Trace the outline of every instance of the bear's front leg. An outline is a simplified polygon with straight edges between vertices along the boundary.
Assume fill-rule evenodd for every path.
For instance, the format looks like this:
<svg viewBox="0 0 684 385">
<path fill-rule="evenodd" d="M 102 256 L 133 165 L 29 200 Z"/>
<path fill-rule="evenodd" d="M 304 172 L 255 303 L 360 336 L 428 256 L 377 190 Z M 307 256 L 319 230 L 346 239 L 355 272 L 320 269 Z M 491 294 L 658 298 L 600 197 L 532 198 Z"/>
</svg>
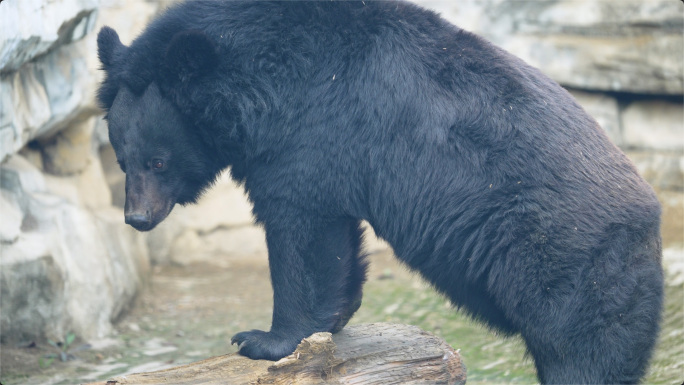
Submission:
<svg viewBox="0 0 684 385">
<path fill-rule="evenodd" d="M 301 340 L 316 332 L 327 331 L 335 332 L 340 330 L 358 308 L 361 300 L 361 287 L 365 279 L 366 262 L 360 255 L 360 232 L 357 221 L 350 218 L 330 220 L 316 220 L 300 214 L 285 216 L 291 220 L 286 223 L 264 221 L 269 253 L 269 264 L 274 295 L 274 306 L 271 330 L 267 332 L 258 330 L 237 333 L 230 342 L 239 344 L 239 353 L 253 359 L 277 360 L 293 352 Z"/>
</svg>

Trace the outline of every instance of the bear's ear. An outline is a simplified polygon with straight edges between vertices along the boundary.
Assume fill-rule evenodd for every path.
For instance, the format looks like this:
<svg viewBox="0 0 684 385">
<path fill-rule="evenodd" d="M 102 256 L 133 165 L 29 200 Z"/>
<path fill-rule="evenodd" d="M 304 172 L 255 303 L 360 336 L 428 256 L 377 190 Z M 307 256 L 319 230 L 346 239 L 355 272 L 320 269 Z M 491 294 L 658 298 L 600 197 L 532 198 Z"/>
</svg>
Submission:
<svg viewBox="0 0 684 385">
<path fill-rule="evenodd" d="M 117 33 L 115 30 L 106 26 L 99 31 L 97 39 L 98 49 L 98 56 L 103 66 L 103 69 L 107 70 L 111 68 L 116 60 L 126 48 L 121 42 Z"/>
<path fill-rule="evenodd" d="M 194 30 L 181 31 L 174 35 L 166 51 L 165 60 L 165 73 L 174 80 L 183 82 L 210 72 L 218 65 L 219 57 L 215 45 L 203 32 Z"/>
</svg>

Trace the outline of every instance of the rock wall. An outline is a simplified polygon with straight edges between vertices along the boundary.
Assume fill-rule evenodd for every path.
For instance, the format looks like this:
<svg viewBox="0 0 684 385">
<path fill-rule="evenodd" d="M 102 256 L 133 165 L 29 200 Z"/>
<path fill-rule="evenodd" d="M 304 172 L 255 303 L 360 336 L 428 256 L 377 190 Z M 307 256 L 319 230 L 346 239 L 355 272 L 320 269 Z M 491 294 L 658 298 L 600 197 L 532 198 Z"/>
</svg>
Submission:
<svg viewBox="0 0 684 385">
<path fill-rule="evenodd" d="M 682 95 L 684 65 L 682 59 L 683 5 L 679 1 L 659 0 L 630 0 L 612 1 L 590 0 L 580 2 L 569 0 L 465 0 L 453 1 L 431 0 L 416 0 L 415 2 L 438 11 L 447 19 L 467 30 L 476 32 L 543 71 L 561 84 L 574 88 L 605 91 L 626 92 L 634 94 Z"/>
<path fill-rule="evenodd" d="M 59 340 L 69 330 L 86 339 L 96 339 L 111 332 L 111 323 L 129 306 L 144 283 L 151 263 L 190 263 L 210 260 L 218 255 L 265 255 L 264 231 L 253 225 L 249 204 L 241 190 L 225 175 L 197 206 L 176 207 L 168 219 L 152 232 L 141 235 L 123 224 L 124 177 L 107 142 L 107 128 L 96 106 L 94 92 L 101 75 L 96 55 L 95 34 L 101 25 L 117 28 L 123 42 L 128 45 L 156 12 L 168 3 L 163 0 L 6 0 L 0 3 L 0 170 L 0 337 L 3 342 L 48 337 Z M 416 0 L 419 4 L 434 9 L 459 26 L 482 35 L 538 67 L 565 86 L 599 122 L 614 142 L 623 148 L 658 191 L 665 208 L 666 260 L 683 271 L 684 129 L 682 47 L 684 5 L 672 0 L 573 1 L 473 0 L 446 1 Z M 387 247 L 369 234 L 368 247 L 371 251 Z"/>
<path fill-rule="evenodd" d="M 100 157 L 100 149 L 106 140 L 97 129 L 101 114 L 95 103 L 94 93 L 100 77 L 96 55 L 95 30 L 105 23 L 121 28 L 123 38 L 132 39 L 156 11 L 160 4 L 133 0 L 7 0 L 0 4 L 0 340 L 4 342 L 50 338 L 60 341 L 69 331 L 89 340 L 101 338 L 111 333 L 111 323 L 128 308 L 145 281 L 149 270 L 149 254 L 144 237 L 123 224 L 121 210 L 112 205 L 112 196 Z"/>
</svg>

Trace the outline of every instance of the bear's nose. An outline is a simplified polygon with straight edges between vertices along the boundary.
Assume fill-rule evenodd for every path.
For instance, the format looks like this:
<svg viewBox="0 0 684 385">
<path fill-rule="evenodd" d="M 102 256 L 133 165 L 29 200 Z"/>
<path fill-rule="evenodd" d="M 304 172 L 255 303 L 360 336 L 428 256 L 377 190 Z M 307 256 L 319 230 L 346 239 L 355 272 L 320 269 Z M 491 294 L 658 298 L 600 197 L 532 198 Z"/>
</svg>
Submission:
<svg viewBox="0 0 684 385">
<path fill-rule="evenodd" d="M 149 214 L 145 213 L 133 213 L 125 215 L 125 223 L 130 225 L 136 228 L 144 228 L 148 226 L 151 222 Z"/>
</svg>

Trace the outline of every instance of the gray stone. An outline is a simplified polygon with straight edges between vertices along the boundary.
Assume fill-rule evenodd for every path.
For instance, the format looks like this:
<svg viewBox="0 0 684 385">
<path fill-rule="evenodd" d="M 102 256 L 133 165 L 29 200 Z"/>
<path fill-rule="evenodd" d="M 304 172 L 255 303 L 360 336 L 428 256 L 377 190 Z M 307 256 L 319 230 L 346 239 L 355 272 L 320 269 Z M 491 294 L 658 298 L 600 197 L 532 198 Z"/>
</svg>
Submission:
<svg viewBox="0 0 684 385">
<path fill-rule="evenodd" d="M 95 117 L 91 117 L 81 121 L 74 121 L 67 127 L 43 142 L 41 147 L 44 170 L 49 173 L 56 175 L 72 175 L 83 171 L 88 165 L 93 155 L 92 146 L 93 148 L 92 137 L 95 121 Z"/>
<path fill-rule="evenodd" d="M 228 173 L 224 172 L 217 181 L 200 199 L 198 205 L 176 206 L 171 215 L 173 219 L 179 221 L 179 225 L 185 228 L 190 228 L 206 233 L 220 227 L 238 227 L 253 224 L 254 220 L 251 212 L 252 206 L 244 192 L 243 188 L 235 183 L 230 177 Z"/>
<path fill-rule="evenodd" d="M 226 258 L 237 257 L 263 256 L 267 254 L 265 235 L 262 227 L 252 226 L 244 226 L 235 228 L 218 228 L 207 234 L 201 234 L 191 229 L 186 229 L 178 236 L 174 238 L 171 244 L 170 257 L 171 262 L 181 265 L 185 265 L 198 262 L 210 262 L 219 263 L 224 262 Z"/>
<path fill-rule="evenodd" d="M 641 175 L 653 186 L 659 189 L 684 192 L 684 154 L 680 153 L 655 152 L 645 151 L 628 151 L 627 154 L 634 163 Z"/>
<path fill-rule="evenodd" d="M 97 14 L 98 0 L 60 0 L 56 1 L 22 0 L 20 1 L 7 1 L 3 4 L 0 14 L 0 72 L 8 72 L 16 70 L 25 63 L 47 52 L 56 46 L 67 44 L 81 39 L 94 27 Z"/>
<path fill-rule="evenodd" d="M 125 202 L 125 175 L 120 168 L 117 162 L 114 150 L 108 142 L 100 147 L 99 154 L 106 182 L 109 188 L 111 196 L 111 203 L 115 206 L 123 209 Z"/>
<path fill-rule="evenodd" d="M 15 197 L 7 193 L 4 189 L 0 189 L 0 213 L 2 213 L 2 220 L 0 220 L 0 243 L 10 243 L 15 242 L 21 232 L 21 228 L 23 216 Z"/>
<path fill-rule="evenodd" d="M 107 207 L 90 210 L 74 204 L 67 199 L 50 193 L 50 184 L 34 166 L 15 154 L 2 167 L 2 205 L 10 207 L 11 223 L 2 226 L 2 241 L 0 245 L 0 286 L 2 293 L 0 304 L 0 335 L 3 342 L 31 338 L 45 338 L 62 339 L 66 332 L 72 331 L 86 340 L 101 338 L 111 332 L 111 322 L 127 308 L 149 272 L 149 258 L 143 236 L 122 223 L 120 210 Z"/>
<path fill-rule="evenodd" d="M 44 175 L 36 167 L 21 156 L 13 156 L 4 163 L 0 168 L 0 187 L 13 195 L 23 213 L 27 211 L 28 205 L 29 194 L 42 192 L 46 192 L 46 183 Z"/>
<path fill-rule="evenodd" d="M 112 201 L 111 192 L 107 186 L 99 158 L 95 156 L 88 157 L 87 166 L 79 173 L 64 177 L 58 177 L 47 174 L 45 176 L 47 191 L 52 194 L 63 198 L 70 203 L 79 206 L 92 209 L 110 207 Z"/>
<path fill-rule="evenodd" d="M 637 101 L 630 104 L 623 110 L 621 116 L 624 144 L 628 149 L 649 149 L 684 152 L 684 104 L 661 100 L 647 100 L 645 101 Z"/>
<path fill-rule="evenodd" d="M 95 125 L 93 130 L 93 134 L 94 144 L 98 147 L 109 146 L 111 147 L 109 140 L 107 123 L 102 116 L 98 116 L 95 121 Z"/>
<path fill-rule="evenodd" d="M 3 294 L 0 298 L 0 331 L 0 342 L 14 342 L 34 339 L 38 336 L 61 340 L 68 330 L 65 321 L 64 274 L 55 263 L 54 258 L 48 255 L 41 256 L 38 250 L 29 258 L 18 258 L 14 263 L 5 261 L 7 257 L 3 256 L 0 265 L 0 290 Z M 38 246 L 46 240 L 42 237 L 28 237 L 27 240 L 37 242 Z M 0 248 L 5 249 L 2 244 Z"/>
<path fill-rule="evenodd" d="M 684 82 L 684 21 L 681 2 L 669 0 L 625 0 L 615 1 L 593 0 L 580 1 L 572 0 L 547 1 L 529 0 L 461 0 L 454 2 L 427 0 L 415 1 L 433 8 L 457 25 L 482 35 L 541 70 L 563 85 L 584 89 L 659 94 L 682 94 Z"/>
<path fill-rule="evenodd" d="M 87 33 L 106 24 L 117 29 L 123 42 L 129 44 L 159 7 L 155 2 L 131 0 L 106 0 L 98 10 L 99 0 L 57 0 L 46 2 L 36 0 L 4 1 L 0 13 L 0 57 L 7 57 L 5 66 L 0 72 L 0 163 L 9 155 L 16 152 L 33 139 L 44 139 L 71 125 L 72 121 L 80 121 L 101 113 L 95 104 L 95 92 L 97 84 L 102 77 L 97 57 L 96 33 Z M 99 21 L 95 22 L 99 13 Z"/>
<path fill-rule="evenodd" d="M 94 97 L 95 79 L 89 75 L 85 57 L 88 53 L 85 40 L 54 50 L 36 60 L 25 65 L 18 71 L 12 73 L 0 75 L 0 87 L 3 95 L 3 104 L 0 110 L 0 151 L 0 161 L 20 149 L 27 143 L 33 139 L 50 136 L 68 126 L 73 120 L 81 120 L 96 112 Z"/>
</svg>

